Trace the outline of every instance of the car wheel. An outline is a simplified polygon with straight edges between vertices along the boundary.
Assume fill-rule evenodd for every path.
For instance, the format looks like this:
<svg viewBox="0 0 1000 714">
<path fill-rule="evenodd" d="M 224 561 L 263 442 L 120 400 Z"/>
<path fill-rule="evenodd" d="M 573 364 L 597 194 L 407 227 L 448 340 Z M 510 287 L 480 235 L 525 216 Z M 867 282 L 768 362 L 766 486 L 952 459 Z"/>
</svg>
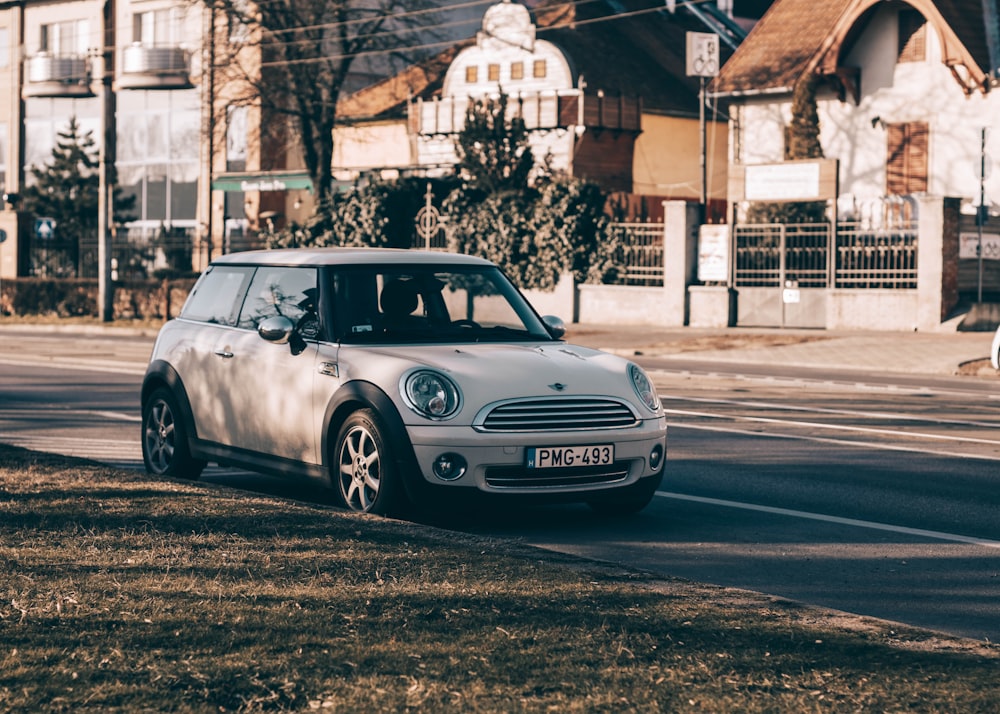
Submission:
<svg viewBox="0 0 1000 714">
<path fill-rule="evenodd" d="M 653 477 L 643 478 L 634 484 L 612 491 L 604 492 L 600 498 L 588 500 L 588 504 L 593 511 L 602 515 L 618 516 L 631 515 L 642 510 L 650 503 L 662 481 L 662 474 Z"/>
<path fill-rule="evenodd" d="M 167 388 L 159 388 L 153 392 L 143 407 L 142 421 L 143 425 L 142 442 L 143 458 L 146 470 L 153 474 L 193 480 L 198 478 L 205 466 L 205 462 L 192 457 L 183 420 L 175 398 Z"/>
<path fill-rule="evenodd" d="M 348 417 L 340 429 L 336 443 L 336 480 L 343 502 L 350 510 L 388 516 L 401 515 L 405 501 L 392 453 L 384 438 L 385 430 L 375 412 L 370 409 L 362 409 L 355 412 Z"/>
</svg>

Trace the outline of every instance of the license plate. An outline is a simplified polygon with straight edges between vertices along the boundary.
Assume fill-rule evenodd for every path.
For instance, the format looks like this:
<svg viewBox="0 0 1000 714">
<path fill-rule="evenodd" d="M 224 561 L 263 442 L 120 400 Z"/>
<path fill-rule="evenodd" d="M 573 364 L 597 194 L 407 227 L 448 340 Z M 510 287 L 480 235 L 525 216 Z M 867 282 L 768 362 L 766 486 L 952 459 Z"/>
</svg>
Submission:
<svg viewBox="0 0 1000 714">
<path fill-rule="evenodd" d="M 527 449 L 527 468 L 559 468 L 609 465 L 614 462 L 614 444 L 600 445 L 552 447 L 531 447 Z"/>
</svg>

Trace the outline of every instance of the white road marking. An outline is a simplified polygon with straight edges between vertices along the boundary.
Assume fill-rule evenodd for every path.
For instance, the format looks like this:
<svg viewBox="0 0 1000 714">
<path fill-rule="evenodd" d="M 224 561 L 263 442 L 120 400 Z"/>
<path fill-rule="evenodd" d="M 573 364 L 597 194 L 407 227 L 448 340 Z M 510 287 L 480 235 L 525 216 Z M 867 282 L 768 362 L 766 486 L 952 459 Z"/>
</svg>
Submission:
<svg viewBox="0 0 1000 714">
<path fill-rule="evenodd" d="M 106 360 L 90 360 L 78 357 L 47 360 L 22 360 L 5 357 L 0 357 L 0 364 L 25 367 L 38 367 L 62 370 L 67 369 L 142 376 L 146 371 L 146 364 L 139 365 L 133 362 Z"/>
<path fill-rule="evenodd" d="M 884 531 L 939 540 L 976 545 L 991 548 L 1000 549 L 1000 541 L 972 537 L 935 531 L 907 527 L 795 510 L 733 501 L 668 492 L 657 491 L 656 496 L 677 500 L 687 501 L 730 508 L 773 514 L 868 529 Z"/>
<path fill-rule="evenodd" d="M 717 398 L 677 397 L 660 394 L 661 399 L 676 401 L 712 404 L 719 404 L 777 411 L 786 411 L 856 417 L 866 419 L 900 421 L 908 421 L 934 424 L 996 428 L 1000 427 L 1000 422 L 996 421 L 990 422 L 931 418 L 901 413 L 824 408 L 739 400 Z"/>
<path fill-rule="evenodd" d="M 924 432 L 911 432 L 898 430 L 830 424 L 820 422 L 802 421 L 764 417 L 755 417 L 736 415 L 729 415 L 683 410 L 663 410 L 669 414 L 746 422 L 772 424 L 813 428 L 888 436 L 915 438 L 963 443 L 971 443 L 992 445 L 1000 447 L 1000 441 L 993 439 L 984 439 L 935 434 Z"/>
<path fill-rule="evenodd" d="M 1000 461 L 1000 456 L 943 451 L 913 446 L 905 446 L 866 441 L 800 435 L 794 434 L 761 432 L 743 429 L 697 425 L 681 422 L 668 422 L 668 426 L 672 429 L 688 429 L 722 433 L 729 433 L 747 436 L 782 439 L 796 440 L 852 447 L 861 447 L 877 450 L 907 452 L 952 458 L 993 461 Z"/>
</svg>

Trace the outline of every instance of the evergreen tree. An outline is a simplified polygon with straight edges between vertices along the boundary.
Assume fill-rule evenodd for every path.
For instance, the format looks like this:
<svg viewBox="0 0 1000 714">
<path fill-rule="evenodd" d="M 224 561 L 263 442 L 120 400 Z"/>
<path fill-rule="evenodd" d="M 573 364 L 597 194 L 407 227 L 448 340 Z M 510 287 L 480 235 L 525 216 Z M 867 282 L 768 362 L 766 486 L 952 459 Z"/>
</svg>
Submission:
<svg viewBox="0 0 1000 714">
<path fill-rule="evenodd" d="M 92 131 L 83 132 L 73 116 L 66 128 L 57 133 L 57 143 L 53 149 L 50 162 L 44 166 L 31 168 L 29 181 L 23 192 L 23 209 L 37 217 L 49 217 L 55 220 L 54 244 L 68 253 L 69 265 L 78 266 L 81 242 L 85 239 L 95 240 L 98 224 L 99 185 L 99 153 Z M 115 190 L 114 194 L 116 207 L 122 211 L 130 211 L 135 206 L 135 196 L 123 200 Z M 127 219 L 120 214 L 114 217 L 119 221 Z"/>
<path fill-rule="evenodd" d="M 508 96 L 501 93 L 498 99 L 489 98 L 472 100 L 467 110 L 465 125 L 458 137 L 459 173 L 485 196 L 511 191 L 521 191 L 527 187 L 529 176 L 534 166 L 534 157 L 528 142 L 528 131 L 523 119 L 519 114 L 508 119 Z"/>
<path fill-rule="evenodd" d="M 824 157 L 820 138 L 820 124 L 816 101 L 818 77 L 814 75 L 800 77 L 793 90 L 791 122 L 785 131 L 784 159 L 788 161 L 797 160 L 819 159 Z M 816 223 L 826 219 L 826 203 L 821 201 L 811 202 L 753 203 L 748 211 L 748 221 L 754 223 Z"/>
</svg>

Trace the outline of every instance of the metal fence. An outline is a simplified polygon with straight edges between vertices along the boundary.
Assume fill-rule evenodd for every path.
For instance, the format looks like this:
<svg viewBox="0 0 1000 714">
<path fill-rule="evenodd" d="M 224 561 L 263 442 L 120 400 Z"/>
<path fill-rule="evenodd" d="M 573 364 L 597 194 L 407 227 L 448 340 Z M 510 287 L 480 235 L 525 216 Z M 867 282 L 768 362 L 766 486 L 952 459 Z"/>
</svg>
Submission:
<svg viewBox="0 0 1000 714">
<path fill-rule="evenodd" d="M 735 280 L 736 286 L 751 287 L 780 287 L 787 281 L 795 281 L 799 287 L 826 287 L 828 283 L 828 249 L 830 237 L 830 224 L 750 224 L 735 226 L 736 251 Z"/>
<path fill-rule="evenodd" d="M 199 245 L 193 228 L 180 227 L 166 228 L 129 228 L 116 231 L 111 240 L 112 266 L 117 280 L 139 280 L 153 277 L 157 271 L 171 271 L 182 274 L 192 272 L 196 251 L 205 248 Z M 34 240 L 30 252 L 31 274 L 40 277 L 75 278 L 97 278 L 99 270 L 99 247 L 96 234 L 72 240 Z"/>
<path fill-rule="evenodd" d="M 613 284 L 660 287 L 664 286 L 665 253 L 664 248 L 664 223 L 619 222 L 612 225 L 612 229 L 619 242 L 614 261 L 619 270 L 617 279 Z"/>
<path fill-rule="evenodd" d="M 890 228 L 873 230 L 857 223 L 839 224 L 836 238 L 836 248 L 837 260 L 834 285 L 839 288 L 881 289 L 917 289 L 917 228 L 913 221 Z"/>
<path fill-rule="evenodd" d="M 736 287 L 781 287 L 792 281 L 801 288 L 891 289 L 915 289 L 917 285 L 917 228 L 914 222 L 902 223 L 890 228 L 873 228 L 861 223 L 838 223 L 834 235 L 831 224 L 750 224 L 735 226 L 735 264 L 734 277 Z M 832 250 L 836 262 L 830 264 Z"/>
</svg>

